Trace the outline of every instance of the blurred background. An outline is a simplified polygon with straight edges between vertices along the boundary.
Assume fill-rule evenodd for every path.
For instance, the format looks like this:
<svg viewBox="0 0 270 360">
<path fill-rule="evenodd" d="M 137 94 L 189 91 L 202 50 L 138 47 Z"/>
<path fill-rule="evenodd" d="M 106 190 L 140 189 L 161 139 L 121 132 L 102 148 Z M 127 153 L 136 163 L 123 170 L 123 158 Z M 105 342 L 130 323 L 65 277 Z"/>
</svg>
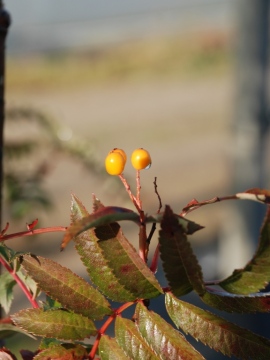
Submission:
<svg viewBox="0 0 270 360">
<path fill-rule="evenodd" d="M 105 156 L 114 147 L 124 148 L 129 158 L 134 148 L 145 147 L 152 155 L 152 168 L 141 173 L 143 205 L 147 213 L 155 213 L 159 205 L 153 183 L 155 176 L 163 205 L 170 204 L 177 213 L 192 199 L 202 200 L 246 190 L 251 187 L 269 187 L 268 80 L 269 0 L 234 0 L 125 0 L 101 1 L 41 0 L 9 0 L 5 5 L 13 20 L 6 40 L 6 99 L 7 115 L 5 132 L 6 150 L 5 209 L 3 223 L 11 221 L 10 231 L 19 231 L 38 216 L 41 226 L 69 225 L 70 193 L 75 193 L 90 210 L 92 192 L 105 204 L 133 207 L 118 181 L 106 175 L 103 166 Z M 251 204 L 222 203 L 203 208 L 190 214 L 189 218 L 207 227 L 190 239 L 203 268 L 205 280 L 227 277 L 236 268 L 243 267 L 253 254 L 265 208 Z M 70 261 L 70 257 L 77 257 L 71 245 L 59 256 L 59 247 L 62 235 L 53 235 L 15 240 L 10 246 L 56 259 L 81 275 L 84 271 L 79 261 Z M 232 316 L 232 320 L 269 337 L 269 331 L 266 326 L 267 316 L 256 317 Z M 128 162 L 124 173 L 135 190 L 135 173 Z M 137 231 L 125 224 L 124 228 L 127 236 L 137 246 Z M 203 349 L 206 359 L 225 359 L 220 354 Z"/>
</svg>

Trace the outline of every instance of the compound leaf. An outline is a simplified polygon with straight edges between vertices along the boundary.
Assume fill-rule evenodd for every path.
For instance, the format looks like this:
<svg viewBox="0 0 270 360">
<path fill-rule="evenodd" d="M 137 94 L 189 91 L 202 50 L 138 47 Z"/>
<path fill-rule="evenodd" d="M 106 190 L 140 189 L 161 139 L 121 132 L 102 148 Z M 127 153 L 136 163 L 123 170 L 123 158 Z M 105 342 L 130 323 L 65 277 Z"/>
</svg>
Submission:
<svg viewBox="0 0 270 360">
<path fill-rule="evenodd" d="M 81 340 L 96 334 L 97 332 L 93 321 L 79 314 L 72 313 L 65 310 L 51 310 L 45 311 L 41 309 L 25 309 L 27 310 L 22 310 L 12 316 L 12 320 L 16 325 L 34 335 L 44 337 L 67 340 Z"/>
<path fill-rule="evenodd" d="M 39 256 L 35 257 L 30 255 L 24 255 L 22 265 L 27 272 L 37 283 L 42 290 L 55 300 L 59 301 L 62 306 L 77 313 L 95 320 L 104 318 L 103 317 L 112 313 L 109 303 L 100 292 L 91 286 L 90 284 L 70 270 L 51 260 Z"/>
<path fill-rule="evenodd" d="M 129 220 L 134 222 L 138 224 L 140 223 L 140 218 L 138 214 L 133 211 L 129 209 L 120 207 L 112 206 L 100 206 L 96 207 L 95 202 L 93 208 L 97 208 L 92 214 L 88 214 L 73 222 L 71 226 L 67 230 L 62 241 L 61 248 L 62 251 L 72 239 L 80 234 L 85 231 L 93 228 L 105 225 L 115 222 L 125 220 Z M 203 227 L 178 215 L 174 214 L 176 218 L 187 234 L 191 234 L 198 230 L 202 229 Z M 152 223 L 159 222 L 163 219 L 161 214 L 156 215 L 148 216 L 145 217 L 145 223 Z"/>
<path fill-rule="evenodd" d="M 115 333 L 117 342 L 124 351 L 130 358 L 134 359 L 155 360 L 159 360 L 160 358 L 151 348 L 145 341 L 141 335 L 133 321 L 119 317 L 117 317 L 115 324 Z"/>
<path fill-rule="evenodd" d="M 101 338 L 99 346 L 99 354 L 101 358 L 101 360 L 125 360 L 129 359 L 125 353 L 120 347 L 114 338 L 110 338 L 109 336 L 105 335 L 104 334 Z"/>
<path fill-rule="evenodd" d="M 181 333 L 176 330 L 156 313 L 148 310 L 140 303 L 138 303 L 135 312 L 135 322 L 140 333 L 147 343 L 154 351 L 158 355 L 161 360 L 168 360 L 166 359 L 175 360 L 191 360 L 189 359 L 197 360 L 201 360 L 205 358 L 200 354 L 189 344 Z"/>
<path fill-rule="evenodd" d="M 74 239 L 78 253 L 80 254 L 82 261 L 86 267 L 91 280 L 106 296 L 115 301 L 121 302 L 132 301 L 138 298 L 152 298 L 157 296 L 163 292 L 158 282 L 153 274 L 139 256 L 135 249 L 124 236 L 118 223 L 112 223 L 106 225 L 100 226 L 95 229 L 90 229 L 80 234 Z M 86 215 L 87 211 L 79 200 L 74 195 L 72 198 L 72 220 L 76 221 L 80 217 Z"/>
<path fill-rule="evenodd" d="M 270 358 L 270 342 L 269 340 L 229 322 L 222 318 L 202 309 L 178 299 L 171 294 L 167 293 L 166 296 L 166 307 L 169 315 L 177 327 L 181 328 L 186 333 L 191 335 L 196 339 L 207 345 L 217 351 L 219 351 L 228 356 L 235 356 L 240 359 L 247 359 L 266 360 Z"/>
<path fill-rule="evenodd" d="M 170 208 L 166 206 L 159 234 L 160 254 L 163 264 L 164 271 L 172 292 L 177 296 L 183 295 L 193 290 L 193 289 L 201 295 L 205 292 L 203 281 L 202 271 L 196 257 L 193 252 L 184 230 Z"/>
<path fill-rule="evenodd" d="M 265 288 L 268 284 L 270 280 L 270 207 L 268 206 L 267 212 L 261 231 L 258 248 L 254 256 L 250 262 L 242 269 L 235 270 L 232 275 L 227 278 L 219 283 L 222 288 L 229 292 L 237 294 L 249 294 L 257 292 Z"/>
</svg>

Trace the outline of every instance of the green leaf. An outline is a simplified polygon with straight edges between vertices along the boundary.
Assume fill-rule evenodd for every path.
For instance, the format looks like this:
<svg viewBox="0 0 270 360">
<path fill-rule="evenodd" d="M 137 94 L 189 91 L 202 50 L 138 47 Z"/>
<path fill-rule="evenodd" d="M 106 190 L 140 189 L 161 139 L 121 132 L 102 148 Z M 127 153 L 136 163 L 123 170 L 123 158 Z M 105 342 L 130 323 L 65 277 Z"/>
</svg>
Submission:
<svg viewBox="0 0 270 360">
<path fill-rule="evenodd" d="M 119 317 L 117 316 L 115 324 L 115 333 L 117 342 L 124 351 L 129 357 L 133 359 L 156 360 L 160 359 L 151 348 L 144 340 L 133 321 Z"/>
<path fill-rule="evenodd" d="M 104 207 L 93 213 L 73 222 L 73 223 L 67 230 L 64 237 L 62 242 L 61 249 L 64 249 L 70 240 L 72 240 L 76 236 L 89 229 L 112 223 L 116 221 L 125 220 L 131 220 L 139 223 L 139 215 L 131 210 L 125 208 L 110 206 Z"/>
<path fill-rule="evenodd" d="M 154 275 L 147 266 L 141 259 L 135 249 L 128 241 L 123 234 L 120 227 L 117 223 L 111 223 L 82 233 L 74 239 L 78 253 L 80 254 L 82 261 L 86 267 L 91 280 L 106 296 L 113 300 L 118 302 L 133 301 L 139 298 L 152 298 L 157 296 L 163 292 L 159 284 Z M 82 204 L 74 195 L 72 198 L 72 220 L 76 221 L 80 217 L 85 216 L 87 212 Z"/>
<path fill-rule="evenodd" d="M 182 227 L 170 208 L 166 206 L 159 234 L 160 254 L 163 264 L 164 271 L 172 291 L 175 295 L 180 296 L 186 294 L 194 289 L 197 293 L 202 295 L 205 291 L 203 281 L 202 271 L 195 256 L 185 233 Z"/>
<path fill-rule="evenodd" d="M 70 270 L 51 260 L 39 256 L 35 257 L 26 254 L 23 258 L 22 266 L 33 279 L 38 283 L 39 287 L 51 297 L 61 303 L 63 307 L 88 317 L 94 320 L 101 319 L 106 315 L 110 315 L 112 311 L 109 303 L 100 292 L 91 286 L 90 284 Z"/>
<path fill-rule="evenodd" d="M 219 283 L 222 288 L 229 292 L 237 294 L 249 294 L 257 292 L 265 288 L 268 284 L 270 280 L 270 207 L 268 207 L 267 212 L 261 231 L 258 248 L 254 256 L 250 262 L 242 269 L 235 270 L 232 275 L 227 278 Z"/>
<path fill-rule="evenodd" d="M 120 347 L 114 338 L 110 338 L 109 336 L 105 335 L 104 334 L 101 338 L 99 346 L 99 354 L 101 358 L 101 360 L 125 360 L 129 359 L 125 353 Z"/>
<path fill-rule="evenodd" d="M 205 358 L 200 354 L 189 344 L 181 333 L 176 330 L 156 313 L 147 310 L 142 304 L 138 303 L 135 312 L 135 321 L 139 331 L 147 343 L 161 359 L 168 360 L 189 359 L 200 360 Z"/>
<path fill-rule="evenodd" d="M 174 213 L 175 218 L 178 222 L 178 224 L 182 227 L 183 231 L 185 234 L 190 235 L 194 233 L 199 230 L 203 229 L 204 227 L 195 223 L 195 222 L 189 220 L 179 215 L 175 214 Z M 145 219 L 145 223 L 161 223 L 164 217 L 164 212 L 158 214 L 146 216 Z"/>
<path fill-rule="evenodd" d="M 266 312 L 270 312 L 270 293 L 260 293 L 246 296 L 244 295 L 237 295 L 226 292 L 213 289 L 207 287 L 207 292 L 202 296 L 202 300 L 207 304 L 213 307 L 222 311 L 230 312 L 245 313 Z"/>
<path fill-rule="evenodd" d="M 62 251 L 72 239 L 80 234 L 85 231 L 93 228 L 105 225 L 115 222 L 125 220 L 129 220 L 134 222 L 138 224 L 140 223 L 140 215 L 131 210 L 126 208 L 112 206 L 98 206 L 96 211 L 89 215 L 89 214 L 73 222 L 73 223 L 67 230 L 62 241 L 61 247 Z M 190 234 L 203 228 L 203 227 L 178 215 L 175 214 L 175 217 L 180 225 L 181 225 L 185 233 Z M 145 217 L 145 223 L 154 223 L 162 221 L 162 214 L 158 214 L 154 215 Z"/>
<path fill-rule="evenodd" d="M 12 324 L 6 324 L 2 323 L 4 324 L 0 324 L 0 339 L 5 339 L 18 333 L 25 335 L 34 339 L 36 339 L 35 337 L 29 334 L 23 330 Z"/>
<path fill-rule="evenodd" d="M 32 334 L 37 336 L 44 337 L 67 340 L 81 340 L 91 336 L 96 335 L 97 331 L 92 320 L 81 315 L 62 310 L 54 310 L 44 311 L 41 309 L 25 309 L 27 310 L 22 310 L 12 316 L 13 323 Z"/>
<path fill-rule="evenodd" d="M 13 288 L 15 284 L 16 286 L 16 282 L 13 278 L 9 273 L 10 272 L 4 272 L 4 273 L 0 275 L 0 303 L 7 315 L 7 312 L 8 314 L 13 300 Z"/>
<path fill-rule="evenodd" d="M 198 340 L 217 351 L 219 351 L 228 356 L 235 356 L 240 359 L 247 359 L 266 360 L 270 359 L 270 342 L 269 340 L 229 322 L 224 319 L 204 310 L 176 298 L 171 294 L 167 293 L 165 298 L 167 311 L 174 323 L 186 333 L 191 335 L 197 340 Z"/>
<path fill-rule="evenodd" d="M 58 344 L 60 345 L 55 345 L 43 350 L 36 355 L 34 359 L 37 360 L 41 360 L 56 359 L 61 360 L 83 360 L 87 358 L 88 356 L 86 349 L 82 346 L 81 345 L 69 344 L 64 344 L 62 345 Z"/>
</svg>

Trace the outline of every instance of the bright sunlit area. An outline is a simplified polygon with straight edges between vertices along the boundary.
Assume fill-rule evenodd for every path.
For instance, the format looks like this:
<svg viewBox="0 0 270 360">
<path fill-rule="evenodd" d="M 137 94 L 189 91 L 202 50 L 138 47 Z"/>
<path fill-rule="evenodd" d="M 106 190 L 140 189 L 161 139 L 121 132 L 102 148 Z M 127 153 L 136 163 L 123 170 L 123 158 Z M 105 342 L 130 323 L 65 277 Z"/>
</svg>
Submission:
<svg viewBox="0 0 270 360">
<path fill-rule="evenodd" d="M 250 164 L 245 157 L 262 143 L 252 121 L 241 127 L 235 119 L 257 112 L 257 103 L 250 109 L 244 109 L 245 101 L 238 100 L 245 91 L 245 82 L 241 70 L 239 43 L 241 36 L 240 6 L 243 1 L 221 0 L 98 0 L 57 0 L 10 0 L 5 2 L 5 8 L 13 19 L 7 33 L 6 48 L 5 98 L 6 110 L 5 137 L 7 159 L 5 163 L 6 178 L 4 200 L 3 225 L 8 221 L 12 232 L 21 231 L 38 217 L 40 227 L 55 226 L 69 226 L 71 194 L 75 194 L 91 213 L 93 194 L 105 205 L 119 206 L 136 210 L 119 178 L 106 174 L 104 159 L 112 148 L 122 148 L 128 156 L 124 174 L 132 190 L 136 194 L 136 173 L 131 164 L 130 159 L 133 149 L 146 148 L 151 155 L 152 163 L 150 169 L 141 171 L 141 198 L 145 214 L 156 214 L 162 202 L 162 211 L 168 203 L 177 215 L 193 199 L 202 201 L 243 191 L 250 187 L 267 186 L 269 165 L 266 154 L 269 146 L 260 149 L 264 154 L 258 177 L 254 176 L 253 163 L 259 164 L 255 155 Z M 235 268 L 242 268 L 252 256 L 256 245 L 245 224 L 251 212 L 241 217 L 235 203 L 215 203 L 191 212 L 187 218 L 205 227 L 189 238 L 203 270 L 206 281 L 229 276 Z M 58 261 L 82 276 L 87 276 L 72 243 L 60 254 L 61 233 L 12 240 L 14 249 L 32 252 Z M 124 222 L 123 227 L 124 233 L 137 250 L 139 246 L 137 226 Z M 255 226 L 254 233 L 257 239 L 261 218 L 261 210 L 253 209 Z M 206 359 L 226 359 L 224 355 L 205 351 Z M 150 260 L 155 250 L 158 234 L 158 229 L 153 237 L 149 253 Z M 13 305 L 12 310 L 17 311 L 27 299 Z M 20 289 L 16 289 L 15 295 L 20 297 Z M 22 348 L 19 340 L 15 348 Z"/>
</svg>

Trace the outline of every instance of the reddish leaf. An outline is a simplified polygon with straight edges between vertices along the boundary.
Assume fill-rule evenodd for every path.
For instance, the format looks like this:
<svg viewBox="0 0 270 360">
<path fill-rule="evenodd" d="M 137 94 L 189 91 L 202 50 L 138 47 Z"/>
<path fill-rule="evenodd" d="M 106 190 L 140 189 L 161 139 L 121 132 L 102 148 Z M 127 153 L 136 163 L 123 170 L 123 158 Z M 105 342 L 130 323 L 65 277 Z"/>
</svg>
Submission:
<svg viewBox="0 0 270 360">
<path fill-rule="evenodd" d="M 105 335 L 104 334 L 101 338 L 99 346 L 99 353 L 101 357 L 101 360 L 125 360 L 129 359 L 125 353 L 120 347 L 114 338 L 110 338 L 109 336 Z"/>
<path fill-rule="evenodd" d="M 118 223 L 110 223 L 112 224 L 101 226 L 84 232 L 75 238 L 76 248 L 80 255 L 86 267 L 92 282 L 107 296 L 111 299 L 119 302 L 132 301 L 138 298 L 151 298 L 159 295 L 163 291 L 153 274 L 141 259 L 136 251 L 124 236 Z M 72 220 L 76 221 L 88 213 L 82 204 L 74 195 L 72 198 Z"/>
<path fill-rule="evenodd" d="M 135 313 L 135 321 L 139 331 L 146 342 L 162 360 L 201 360 L 205 358 L 200 354 L 189 344 L 181 333 L 176 330 L 162 318 L 157 314 L 151 311 L 149 311 L 142 304 L 138 303 Z"/>
<path fill-rule="evenodd" d="M 257 250 L 251 261 L 242 269 L 235 270 L 232 275 L 227 278 L 219 283 L 222 288 L 229 292 L 237 294 L 249 294 L 257 292 L 265 288 L 268 284 L 270 280 L 270 207 L 268 207 L 266 216 L 262 227 L 260 236 L 259 243 Z"/>
<path fill-rule="evenodd" d="M 229 322 L 228 321 L 209 312 L 199 308 L 193 305 L 180 300 L 175 297 L 172 294 L 166 293 L 166 307 L 169 315 L 177 327 L 181 328 L 186 333 L 190 334 L 196 339 L 207 345 L 217 351 L 219 351 L 228 356 L 232 356 L 233 355 L 240 359 L 270 360 L 270 341 L 249 331 Z"/>
<path fill-rule="evenodd" d="M 103 295 L 82 278 L 75 274 L 70 270 L 51 260 L 40 257 L 35 257 L 28 255 L 24 255 L 22 265 L 23 267 L 39 286 L 39 288 L 45 292 L 55 300 L 59 301 L 63 307 L 88 317 L 94 320 L 101 319 L 106 315 L 110 315 L 112 313 L 109 302 L 105 299 Z"/>
<path fill-rule="evenodd" d="M 202 272 L 197 260 L 187 239 L 185 232 L 170 208 L 166 206 L 162 222 L 161 223 L 161 230 L 159 234 L 160 254 L 163 264 L 164 271 L 172 291 L 175 295 L 179 296 L 189 292 L 193 289 L 201 295 L 205 292 L 203 281 Z"/>
<path fill-rule="evenodd" d="M 151 348 L 145 341 L 133 321 L 117 316 L 115 324 L 115 333 L 117 342 L 119 345 L 130 358 L 134 359 L 155 360 L 159 360 L 160 358 Z"/>
<path fill-rule="evenodd" d="M 110 206 L 109 207 L 105 207 L 95 212 L 76 221 L 74 221 L 72 225 L 68 228 L 62 241 L 61 247 L 62 251 L 70 241 L 76 236 L 89 229 L 109 224 L 116 221 L 125 220 L 131 220 L 135 222 L 139 222 L 139 215 L 131 210 L 125 208 Z"/>
<path fill-rule="evenodd" d="M 70 344 L 66 344 L 64 345 L 55 345 L 39 352 L 39 354 L 35 356 L 34 360 L 83 360 L 88 358 L 88 354 L 86 350 L 83 346 L 79 345 Z"/>
<path fill-rule="evenodd" d="M 96 334 L 96 329 L 92 320 L 81 315 L 62 310 L 54 310 L 44 311 L 41 309 L 29 309 L 25 310 L 22 310 L 12 316 L 13 323 L 32 334 L 37 336 L 67 340 L 81 340 Z"/>
<path fill-rule="evenodd" d="M 270 293 L 262 293 L 245 296 L 243 295 L 238 295 L 212 289 L 208 287 L 206 293 L 202 296 L 202 300 L 207 304 L 213 307 L 222 311 L 230 312 L 245 313 L 266 312 L 270 312 Z"/>
</svg>

